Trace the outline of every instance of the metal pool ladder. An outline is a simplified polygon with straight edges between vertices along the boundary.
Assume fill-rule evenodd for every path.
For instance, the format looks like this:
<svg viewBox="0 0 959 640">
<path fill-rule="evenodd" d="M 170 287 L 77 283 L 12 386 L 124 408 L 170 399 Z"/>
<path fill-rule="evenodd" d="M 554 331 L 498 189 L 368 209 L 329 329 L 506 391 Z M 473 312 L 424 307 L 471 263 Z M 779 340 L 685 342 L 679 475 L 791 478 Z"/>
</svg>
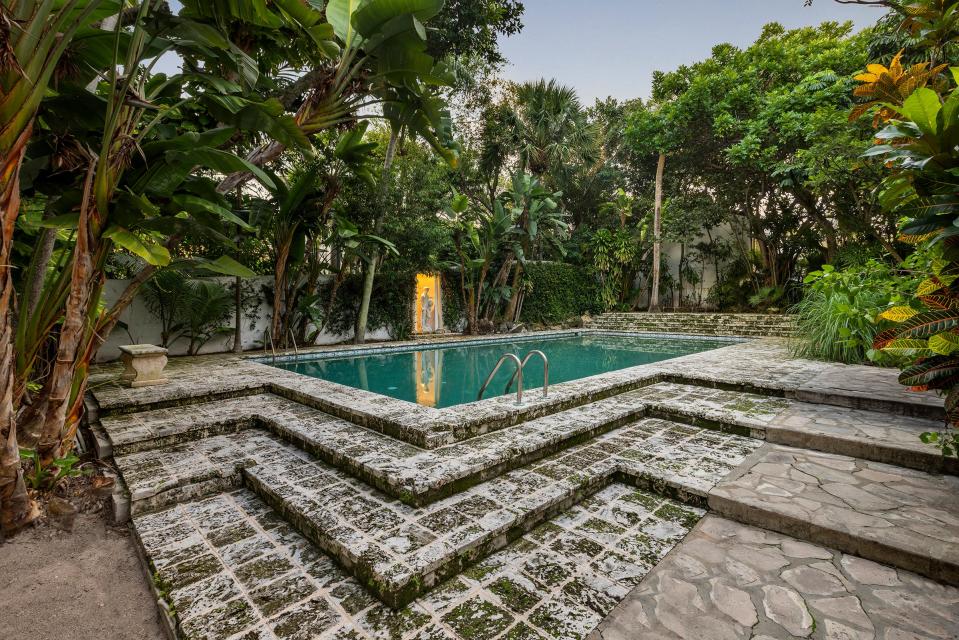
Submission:
<svg viewBox="0 0 959 640">
<path fill-rule="evenodd" d="M 513 361 L 516 365 L 516 369 L 507 386 L 505 394 L 509 392 L 514 380 L 517 380 L 517 395 L 516 404 L 521 406 L 523 394 L 523 371 L 526 364 L 533 355 L 539 355 L 544 360 L 544 397 L 548 395 L 548 385 L 549 365 L 547 356 L 541 351 L 530 351 L 522 361 L 516 354 L 510 353 L 504 354 L 498 361 L 496 365 L 488 376 L 478 393 L 477 400 L 481 400 L 485 391 L 500 368 L 508 360 Z"/>
<path fill-rule="evenodd" d="M 265 331 L 264 346 L 264 357 L 266 353 L 267 342 L 269 344 L 271 355 L 271 363 L 275 364 L 277 355 L 271 327 L 267 327 Z M 298 362 L 299 353 L 295 338 L 295 337 L 292 327 L 289 330 L 289 336 L 293 345 L 294 355 L 294 362 Z"/>
</svg>

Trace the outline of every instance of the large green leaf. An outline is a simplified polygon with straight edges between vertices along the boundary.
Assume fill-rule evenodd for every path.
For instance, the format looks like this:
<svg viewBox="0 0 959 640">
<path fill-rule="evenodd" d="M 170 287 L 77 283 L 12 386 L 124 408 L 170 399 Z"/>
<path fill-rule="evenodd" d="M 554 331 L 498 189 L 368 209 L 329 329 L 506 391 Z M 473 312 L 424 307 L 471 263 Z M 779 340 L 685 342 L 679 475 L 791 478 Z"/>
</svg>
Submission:
<svg viewBox="0 0 959 640">
<path fill-rule="evenodd" d="M 250 231 L 255 229 L 241 218 L 234 214 L 231 210 L 205 198 L 186 194 L 178 194 L 171 199 L 174 205 L 184 211 L 190 212 L 201 211 L 214 214 L 222 220 L 239 226 L 245 230 Z"/>
<path fill-rule="evenodd" d="M 355 12 L 361 7 L 371 0 L 329 0 L 326 9 L 326 14 L 327 20 L 332 27 L 335 34 L 348 48 L 353 46 L 356 33 L 352 23 L 352 19 Z"/>
<path fill-rule="evenodd" d="M 212 116 L 220 122 L 232 124 L 241 130 L 262 132 L 288 147 L 300 149 L 308 148 L 310 143 L 292 116 L 286 113 L 279 101 L 273 98 L 260 102 L 255 102 L 239 96 L 206 94 L 203 98 Z"/>
<path fill-rule="evenodd" d="M 140 236 L 122 227 L 114 225 L 108 228 L 102 235 L 113 241 L 113 243 L 137 255 L 151 265 L 162 266 L 168 265 L 171 260 L 169 250 L 150 236 Z"/>
<path fill-rule="evenodd" d="M 938 130 L 937 116 L 942 107 L 939 96 L 936 92 L 931 89 L 923 87 L 916 90 L 906 99 L 900 109 L 901 113 L 915 123 L 925 135 L 935 136 Z"/>
<path fill-rule="evenodd" d="M 212 148 L 201 147 L 190 150 L 169 150 L 162 156 L 153 160 L 149 169 L 136 179 L 133 186 L 133 191 L 144 191 L 161 196 L 169 196 L 186 180 L 196 167 L 203 167 L 226 175 L 236 172 L 251 172 L 267 189 L 274 186 L 273 180 L 261 169 L 246 160 L 228 152 Z"/>
<path fill-rule="evenodd" d="M 222 256 L 214 260 L 201 262 L 198 266 L 212 272 L 224 275 L 240 277 L 255 277 L 256 273 L 229 256 Z"/>
<path fill-rule="evenodd" d="M 356 30 L 365 37 L 369 38 L 388 23 L 396 18 L 407 14 L 413 16 L 421 23 L 426 22 L 440 12 L 444 5 L 444 0 L 370 0 L 355 12 L 352 18 L 352 23 Z M 412 23 L 410 28 L 416 28 Z"/>
</svg>

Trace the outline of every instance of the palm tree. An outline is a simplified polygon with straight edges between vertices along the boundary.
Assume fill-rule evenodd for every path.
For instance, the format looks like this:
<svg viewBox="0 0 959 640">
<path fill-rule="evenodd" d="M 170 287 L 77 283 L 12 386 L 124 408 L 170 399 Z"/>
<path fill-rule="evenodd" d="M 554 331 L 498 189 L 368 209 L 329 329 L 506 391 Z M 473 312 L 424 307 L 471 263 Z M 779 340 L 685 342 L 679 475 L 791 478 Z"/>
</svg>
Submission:
<svg viewBox="0 0 959 640">
<path fill-rule="evenodd" d="M 593 165 L 599 158 L 599 144 L 598 130 L 589 120 L 574 89 L 560 85 L 554 80 L 542 80 L 519 84 L 514 87 L 517 136 L 520 140 L 519 157 L 519 171 L 527 172 L 544 180 L 552 180 L 552 186 L 556 186 L 555 176 L 565 174 L 573 164 Z"/>
<path fill-rule="evenodd" d="M 663 194 L 663 182 L 666 157 L 665 153 L 659 153 L 655 181 L 655 193 L 653 235 L 652 282 L 648 311 L 653 312 L 658 312 L 662 310 L 659 298 L 659 290 L 661 263 L 662 212 Z"/>
</svg>

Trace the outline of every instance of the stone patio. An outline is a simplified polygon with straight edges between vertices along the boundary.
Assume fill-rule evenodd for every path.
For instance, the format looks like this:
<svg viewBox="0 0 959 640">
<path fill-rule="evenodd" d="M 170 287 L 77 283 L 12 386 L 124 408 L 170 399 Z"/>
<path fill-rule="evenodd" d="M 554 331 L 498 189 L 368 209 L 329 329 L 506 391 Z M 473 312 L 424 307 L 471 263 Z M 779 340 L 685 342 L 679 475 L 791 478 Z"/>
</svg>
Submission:
<svg viewBox="0 0 959 640">
<path fill-rule="evenodd" d="M 895 372 L 791 359 L 782 341 L 763 339 L 553 386 L 548 399 L 533 391 L 521 409 L 502 397 L 440 411 L 297 375 L 247 358 L 224 356 L 170 361 L 169 385 L 133 390 L 114 384 L 115 366 L 95 373 L 90 431 L 100 456 L 113 460 L 120 476 L 117 513 L 130 514 L 173 630 L 182 638 L 583 638 L 596 628 L 601 637 L 694 638 L 959 638 L 959 626 L 948 610 L 922 628 L 894 617 L 921 601 L 955 608 L 959 572 L 955 548 L 959 509 L 957 466 L 917 439 L 920 433 L 941 428 L 941 401 L 930 394 L 912 394 L 895 384 Z M 861 602 L 862 617 L 846 603 Z M 709 547 L 716 562 L 699 557 Z"/>
</svg>

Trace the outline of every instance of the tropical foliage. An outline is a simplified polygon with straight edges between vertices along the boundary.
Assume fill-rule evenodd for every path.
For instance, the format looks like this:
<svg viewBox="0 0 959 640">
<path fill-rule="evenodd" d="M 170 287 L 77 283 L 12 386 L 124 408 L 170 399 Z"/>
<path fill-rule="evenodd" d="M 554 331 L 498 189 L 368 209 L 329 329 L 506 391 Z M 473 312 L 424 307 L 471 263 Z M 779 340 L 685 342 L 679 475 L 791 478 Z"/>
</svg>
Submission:
<svg viewBox="0 0 959 640">
<path fill-rule="evenodd" d="M 876 337 L 875 348 L 907 357 L 908 363 L 900 376 L 900 382 L 918 391 L 935 390 L 944 395 L 947 420 L 953 427 L 959 423 L 959 251 L 959 67 L 941 63 L 943 53 L 959 40 L 959 24 L 944 17 L 955 14 L 958 2 L 940 2 L 925 4 L 926 12 L 906 11 L 903 24 L 925 39 L 930 60 L 912 66 L 922 71 L 922 81 L 913 80 L 911 90 L 883 95 L 876 108 L 876 122 L 885 125 L 876 135 L 878 143 L 868 153 L 882 159 L 891 170 L 879 187 L 879 201 L 885 209 L 905 219 L 899 231 L 904 241 L 939 252 L 916 287 L 913 300 L 887 309 L 881 316 L 897 325 Z M 926 434 L 923 439 L 939 444 L 946 455 L 959 454 L 959 432 L 955 430 Z M 889 70 L 875 68 L 859 77 L 868 88 L 900 69 L 898 58 Z"/>
</svg>

